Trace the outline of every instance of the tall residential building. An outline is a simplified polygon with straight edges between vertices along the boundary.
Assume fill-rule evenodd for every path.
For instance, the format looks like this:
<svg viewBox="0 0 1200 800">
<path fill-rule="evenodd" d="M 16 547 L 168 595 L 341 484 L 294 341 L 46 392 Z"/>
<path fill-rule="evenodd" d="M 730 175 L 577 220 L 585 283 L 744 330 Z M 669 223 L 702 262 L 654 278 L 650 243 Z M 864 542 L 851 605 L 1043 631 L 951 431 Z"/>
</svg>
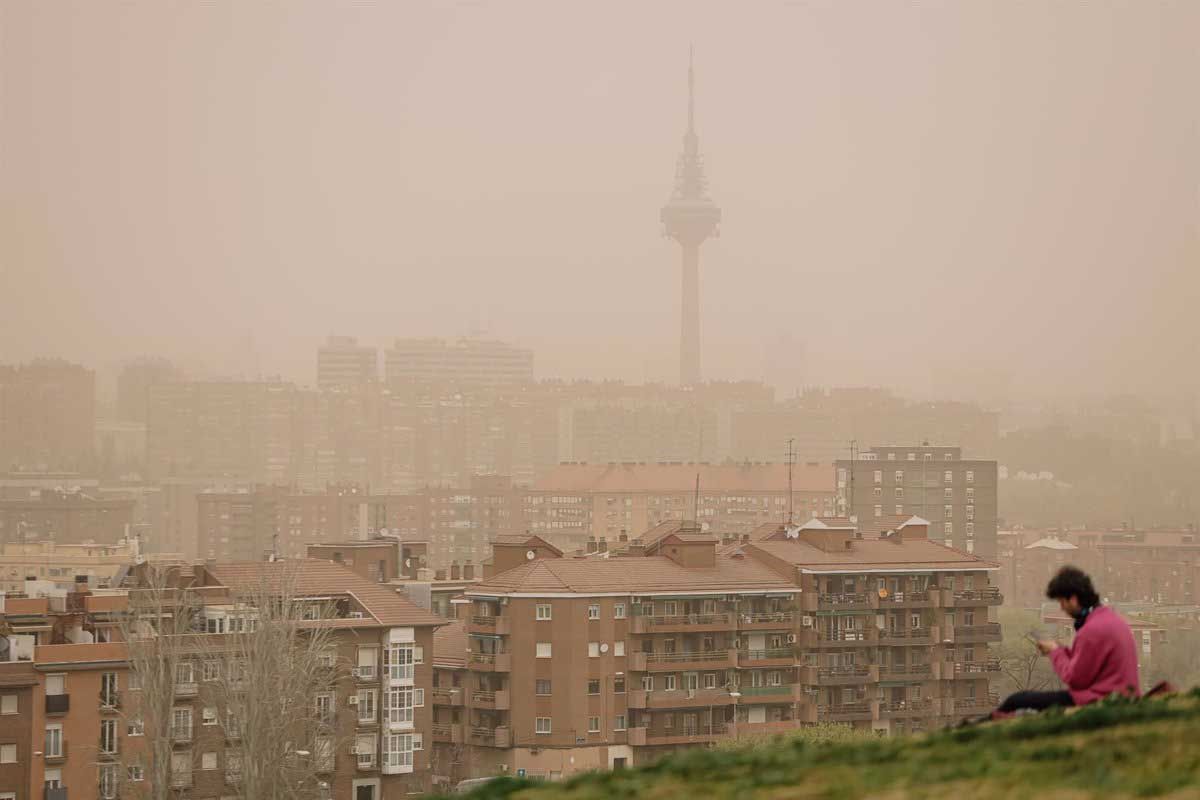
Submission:
<svg viewBox="0 0 1200 800">
<path fill-rule="evenodd" d="M 161 358 L 142 358 L 129 362 L 123 366 L 117 378 L 116 417 L 119 421 L 137 423 L 144 425 L 147 421 L 150 389 L 154 385 L 178 382 L 184 379 L 183 372 L 167 359 Z"/>
<path fill-rule="evenodd" d="M 358 340 L 354 337 L 330 335 L 324 345 L 318 347 L 317 358 L 317 386 L 321 389 L 358 386 L 378 380 L 378 353 L 376 348 L 357 344 Z"/>
<path fill-rule="evenodd" d="M 724 545 L 685 522 L 660 528 L 630 542 L 627 551 L 582 557 L 563 557 L 534 538 L 508 537 L 497 542 L 494 568 L 481 583 L 467 586 L 458 621 L 435 636 L 433 704 L 434 771 L 443 780 L 511 772 L 553 778 L 582 770 L 643 764 L 682 748 L 790 730 L 820 722 L 837 722 L 880 732 L 928 730 L 993 707 L 988 678 L 1000 669 L 988 646 L 1000 640 L 1000 625 L 990 619 L 1003 598 L 988 580 L 996 564 L 928 540 L 928 523 L 914 516 L 884 531 L 860 531 L 844 521 L 765 526 L 754 539 Z"/>
<path fill-rule="evenodd" d="M 0 542 L 24 543 L 37 542 L 53 542 L 59 544 L 80 544 L 90 542 L 112 545 L 125 539 L 131 532 L 135 504 L 134 500 L 122 498 L 98 498 L 82 491 L 50 490 L 42 488 L 23 498 L 0 498 Z"/>
<path fill-rule="evenodd" d="M 385 373 L 388 384 L 394 387 L 401 387 L 407 384 L 436 384 L 464 387 L 501 386 L 533 382 L 533 351 L 499 341 L 470 338 L 461 338 L 453 341 L 433 338 L 396 339 L 392 347 L 385 351 Z"/>
<path fill-rule="evenodd" d="M 140 553 L 136 541 L 122 541 L 112 544 L 59 544 L 52 541 L 0 543 L 0 593 L 22 593 L 29 577 L 63 589 L 71 589 L 79 583 L 79 579 L 91 586 L 108 586 L 119 582 L 129 566 L 139 560 Z"/>
<path fill-rule="evenodd" d="M 19 366 L 0 366 L 0 470 L 59 471 L 87 471 L 93 464 L 96 413 L 94 372 L 78 365 L 59 360 L 41 359 Z"/>
<path fill-rule="evenodd" d="M 964 460 L 960 447 L 923 445 L 874 447 L 851 460 L 838 460 L 837 465 L 837 484 L 839 513 L 865 521 L 889 515 L 916 515 L 931 520 L 930 538 L 971 553 L 977 553 L 987 558 L 995 558 L 997 553 L 997 506 L 998 470 L 996 461 Z"/>
<path fill-rule="evenodd" d="M 680 244 L 682 256 L 680 318 L 681 325 L 680 346 L 680 385 L 696 385 L 701 379 L 699 307 L 699 247 L 707 239 L 716 235 L 722 213 L 710 197 L 694 122 L 694 75 L 692 63 L 689 58 L 688 79 L 688 109 L 687 130 L 683 138 L 683 151 L 677 160 L 674 189 L 670 198 L 659 214 L 665 234 Z"/>
</svg>

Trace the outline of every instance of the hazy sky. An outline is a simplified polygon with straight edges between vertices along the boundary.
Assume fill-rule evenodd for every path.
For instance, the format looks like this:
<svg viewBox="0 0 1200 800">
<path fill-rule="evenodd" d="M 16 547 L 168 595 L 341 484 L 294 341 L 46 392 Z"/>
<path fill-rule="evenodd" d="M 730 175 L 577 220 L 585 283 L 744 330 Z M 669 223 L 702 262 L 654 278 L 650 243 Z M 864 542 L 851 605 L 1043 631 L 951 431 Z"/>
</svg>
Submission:
<svg viewBox="0 0 1200 800">
<path fill-rule="evenodd" d="M 804 347 L 804 362 L 788 364 L 776 346 L 771 369 L 801 371 L 811 382 L 889 383 L 920 391 L 945 385 L 946 376 L 1010 388 L 1195 383 L 1200 279 L 1200 2 L 589 2 L 59 2 L 0 0 L 0 362 L 53 353 L 102 368 L 142 352 L 201 359 L 217 370 L 252 369 L 251 342 L 262 370 L 311 382 L 315 346 L 329 332 L 381 343 L 396 335 L 457 335 L 477 325 L 536 349 L 540 375 L 669 378 L 677 374 L 678 248 L 660 236 L 658 209 L 668 196 L 684 124 L 687 49 L 696 44 L 699 138 L 724 225 L 700 255 L 704 370 L 712 378 L 764 377 L 769 342 L 787 334 Z"/>
</svg>

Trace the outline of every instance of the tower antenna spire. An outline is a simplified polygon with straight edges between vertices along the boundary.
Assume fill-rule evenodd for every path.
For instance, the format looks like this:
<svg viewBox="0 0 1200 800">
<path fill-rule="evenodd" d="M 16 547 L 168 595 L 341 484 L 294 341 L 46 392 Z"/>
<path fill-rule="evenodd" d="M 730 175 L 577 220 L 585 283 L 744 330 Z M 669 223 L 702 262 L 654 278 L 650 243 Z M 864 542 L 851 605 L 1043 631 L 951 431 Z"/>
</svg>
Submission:
<svg viewBox="0 0 1200 800">
<path fill-rule="evenodd" d="M 694 46 L 689 45 L 688 91 L 688 134 L 695 134 L 694 120 Z"/>
</svg>

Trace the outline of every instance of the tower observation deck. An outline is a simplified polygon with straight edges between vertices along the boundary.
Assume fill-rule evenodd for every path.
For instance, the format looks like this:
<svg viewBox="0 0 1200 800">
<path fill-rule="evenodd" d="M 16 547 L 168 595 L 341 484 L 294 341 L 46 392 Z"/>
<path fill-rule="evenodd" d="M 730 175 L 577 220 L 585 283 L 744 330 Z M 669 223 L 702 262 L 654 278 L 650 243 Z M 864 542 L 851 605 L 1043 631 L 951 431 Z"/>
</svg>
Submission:
<svg viewBox="0 0 1200 800">
<path fill-rule="evenodd" d="M 683 138 L 683 150 L 677 160 L 674 187 L 671 197 L 661 210 L 660 216 L 665 235 L 679 243 L 682 257 L 681 294 L 680 385 L 692 385 L 700 382 L 699 296 L 699 246 L 707 239 L 717 235 L 721 212 L 708 195 L 708 187 L 694 123 L 694 68 L 689 55 L 688 82 L 688 111 L 687 130 Z"/>
</svg>

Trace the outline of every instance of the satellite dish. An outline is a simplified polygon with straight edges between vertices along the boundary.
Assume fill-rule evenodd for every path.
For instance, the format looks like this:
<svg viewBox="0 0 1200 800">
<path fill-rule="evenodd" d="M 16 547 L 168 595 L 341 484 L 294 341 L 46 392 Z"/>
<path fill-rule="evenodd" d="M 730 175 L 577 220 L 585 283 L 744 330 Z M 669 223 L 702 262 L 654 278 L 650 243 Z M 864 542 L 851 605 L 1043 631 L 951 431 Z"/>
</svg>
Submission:
<svg viewBox="0 0 1200 800">
<path fill-rule="evenodd" d="M 405 567 L 407 568 L 411 568 L 411 564 L 412 560 L 411 558 L 406 558 L 405 561 Z"/>
<path fill-rule="evenodd" d="M 532 560 L 535 558 L 536 554 L 534 550 L 528 550 L 526 553 L 526 560 Z"/>
<path fill-rule="evenodd" d="M 599 649 L 601 653 L 607 653 L 609 649 L 609 645 L 606 643 L 601 643 L 600 647 Z"/>
</svg>

